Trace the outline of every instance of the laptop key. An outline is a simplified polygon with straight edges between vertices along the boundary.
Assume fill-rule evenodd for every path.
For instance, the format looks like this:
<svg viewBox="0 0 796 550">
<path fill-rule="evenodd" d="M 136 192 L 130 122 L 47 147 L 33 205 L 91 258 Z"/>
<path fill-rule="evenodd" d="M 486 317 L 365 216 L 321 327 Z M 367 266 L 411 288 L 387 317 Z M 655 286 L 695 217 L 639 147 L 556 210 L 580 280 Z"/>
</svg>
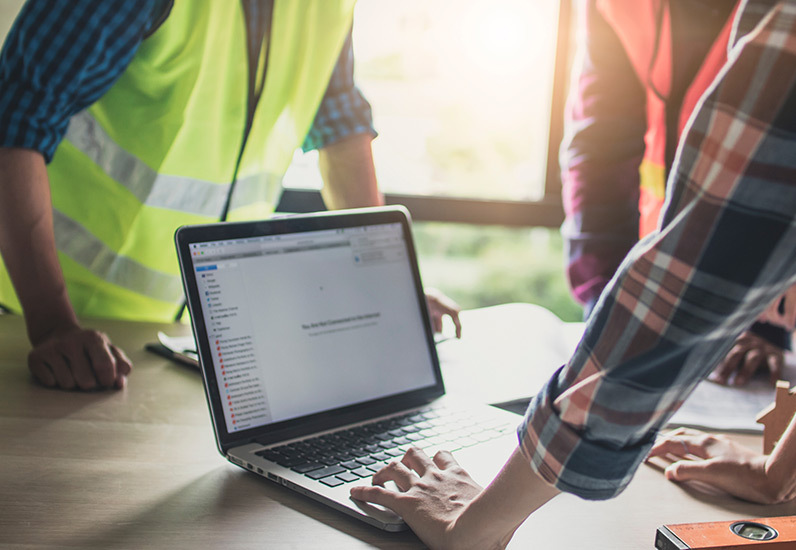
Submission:
<svg viewBox="0 0 796 550">
<path fill-rule="evenodd" d="M 493 438 L 491 431 L 485 431 L 483 432 L 479 432 L 471 435 L 472 438 L 479 442 L 487 441 L 488 440 Z"/>
<path fill-rule="evenodd" d="M 349 461 L 341 462 L 340 465 L 345 468 L 349 470 L 353 470 L 358 468 L 362 466 L 363 465 L 359 463 L 354 460 Z"/>
<path fill-rule="evenodd" d="M 342 472 L 344 473 L 337 474 L 336 477 L 344 481 L 345 482 L 350 482 L 355 481 L 360 479 L 360 476 L 357 475 L 350 472 Z"/>
<path fill-rule="evenodd" d="M 269 449 L 270 450 L 265 450 L 256 452 L 255 454 L 264 458 L 272 462 L 278 462 L 278 460 L 286 458 L 281 454 Z"/>
<path fill-rule="evenodd" d="M 335 487 L 343 484 L 344 481 L 335 476 L 330 476 L 325 478 L 320 479 L 319 481 L 324 484 L 331 487 Z"/>
<path fill-rule="evenodd" d="M 320 469 L 324 467 L 324 465 L 319 463 L 306 463 L 295 466 L 291 469 L 299 473 L 306 473 L 311 471 Z"/>
<path fill-rule="evenodd" d="M 308 462 L 308 457 L 301 456 L 299 457 L 289 457 L 280 459 L 275 462 L 284 467 L 291 468 Z"/>
<path fill-rule="evenodd" d="M 380 453 L 375 453 L 371 455 L 371 458 L 375 460 L 376 461 L 389 461 L 391 458 L 391 456 L 383 452 L 378 452 Z"/>
<path fill-rule="evenodd" d="M 370 470 L 364 466 L 361 467 L 354 470 L 351 470 L 351 473 L 363 478 L 372 476 L 374 472 Z"/>
<path fill-rule="evenodd" d="M 306 476 L 317 480 L 329 476 L 347 471 L 344 468 L 338 465 L 329 466 L 316 470 L 311 471 L 305 474 Z"/>
<path fill-rule="evenodd" d="M 383 462 L 379 462 L 374 464 L 366 466 L 365 468 L 370 471 L 374 474 L 379 471 L 386 466 Z"/>
<path fill-rule="evenodd" d="M 359 455 L 354 455 L 353 453 L 345 451 L 346 452 L 338 452 L 333 455 L 340 461 L 345 461 L 352 460 Z"/>
</svg>

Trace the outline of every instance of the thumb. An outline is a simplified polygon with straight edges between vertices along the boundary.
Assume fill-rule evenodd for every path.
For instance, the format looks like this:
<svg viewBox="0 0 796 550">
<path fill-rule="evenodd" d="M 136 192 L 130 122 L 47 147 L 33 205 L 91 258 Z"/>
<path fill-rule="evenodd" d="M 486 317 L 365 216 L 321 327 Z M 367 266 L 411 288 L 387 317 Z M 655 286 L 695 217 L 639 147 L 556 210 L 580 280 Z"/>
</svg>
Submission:
<svg viewBox="0 0 796 550">
<path fill-rule="evenodd" d="M 681 482 L 686 481 L 708 481 L 711 477 L 711 460 L 693 461 L 686 461 L 682 460 L 673 463 L 665 469 L 665 476 L 668 480 Z"/>
<path fill-rule="evenodd" d="M 777 497 L 772 495 L 771 484 L 761 466 L 757 466 L 719 459 L 709 459 L 697 462 L 683 461 L 677 462 L 669 466 L 665 471 L 666 478 L 673 481 L 694 483 L 697 487 L 731 495 L 750 501 L 764 504 L 777 502 Z"/>
<path fill-rule="evenodd" d="M 676 462 L 667 467 L 664 473 L 666 478 L 671 481 L 694 483 L 704 489 L 708 487 L 737 496 L 744 496 L 751 482 L 746 471 L 740 465 L 720 459 L 709 459 L 697 461 L 685 460 Z"/>
</svg>

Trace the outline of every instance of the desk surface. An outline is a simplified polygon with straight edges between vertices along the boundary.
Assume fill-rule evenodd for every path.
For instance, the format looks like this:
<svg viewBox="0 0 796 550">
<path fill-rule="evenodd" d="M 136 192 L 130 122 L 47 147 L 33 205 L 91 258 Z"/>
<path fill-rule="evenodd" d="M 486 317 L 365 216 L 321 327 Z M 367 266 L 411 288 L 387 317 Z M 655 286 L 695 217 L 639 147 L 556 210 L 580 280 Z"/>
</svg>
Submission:
<svg viewBox="0 0 796 550">
<path fill-rule="evenodd" d="M 215 447 L 199 373 L 142 350 L 160 328 L 172 334 L 187 333 L 189 327 L 102 321 L 91 325 L 106 331 L 136 364 L 127 389 L 121 392 L 75 393 L 45 389 L 33 383 L 25 365 L 28 347 L 21 318 L 0 315 L 0 495 L 0 547 L 7 548 L 300 548 L 422 548 L 421 542 L 410 532 L 395 534 L 381 532 L 225 462 Z M 584 549 L 651 549 L 656 528 L 663 523 L 709 521 L 796 514 L 796 504 L 764 507 L 722 497 L 699 494 L 664 480 L 660 472 L 643 465 L 628 489 L 616 500 L 592 504 L 567 495 L 558 497 L 532 517 L 516 533 L 511 548 Z M 758 437 L 742 436 L 743 442 L 758 446 Z M 455 379 L 457 373 L 446 367 L 446 376 Z M 453 379 L 458 388 L 467 383 Z"/>
</svg>

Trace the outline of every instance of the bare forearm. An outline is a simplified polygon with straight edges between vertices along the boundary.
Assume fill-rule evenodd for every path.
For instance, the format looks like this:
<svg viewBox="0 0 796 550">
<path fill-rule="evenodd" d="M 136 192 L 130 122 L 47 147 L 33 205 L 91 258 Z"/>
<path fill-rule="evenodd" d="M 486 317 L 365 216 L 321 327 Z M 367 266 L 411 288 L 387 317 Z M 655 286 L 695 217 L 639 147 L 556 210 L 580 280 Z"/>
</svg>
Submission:
<svg viewBox="0 0 796 550">
<path fill-rule="evenodd" d="M 383 198 L 378 189 L 373 161 L 371 145 L 372 138 L 371 134 L 357 134 L 330 145 L 319 151 L 319 161 L 321 173 L 325 184 L 321 193 L 328 209 L 339 209 L 383 205 Z"/>
<path fill-rule="evenodd" d="M 48 179 L 43 157 L 37 152 L 29 150 L 0 148 L 0 250 L 14 285 L 25 315 L 30 341 L 35 344 L 55 329 L 66 326 L 76 326 L 77 322 L 66 292 L 65 284 L 57 256 L 54 240 L 52 210 Z"/>
<path fill-rule="evenodd" d="M 559 491 L 542 480 L 531 468 L 519 449 L 515 450 L 499 474 L 469 505 L 457 520 L 454 530 L 454 540 L 459 542 L 453 547 L 492 548 L 502 548 L 507 544 L 514 532 L 530 514 L 557 495 Z"/>
</svg>

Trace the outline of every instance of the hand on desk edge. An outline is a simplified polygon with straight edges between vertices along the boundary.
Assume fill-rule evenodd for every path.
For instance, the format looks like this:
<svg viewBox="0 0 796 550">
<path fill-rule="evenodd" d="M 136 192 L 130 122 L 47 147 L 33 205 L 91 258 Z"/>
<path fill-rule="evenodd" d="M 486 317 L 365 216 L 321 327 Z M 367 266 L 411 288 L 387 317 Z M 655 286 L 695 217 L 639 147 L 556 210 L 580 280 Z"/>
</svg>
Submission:
<svg viewBox="0 0 796 550">
<path fill-rule="evenodd" d="M 462 327 L 460 317 L 461 308 L 457 303 L 437 289 L 428 287 L 424 290 L 434 333 L 441 333 L 443 326 L 443 319 L 445 315 L 449 316 L 454 323 L 456 338 L 461 338 Z"/>
</svg>

